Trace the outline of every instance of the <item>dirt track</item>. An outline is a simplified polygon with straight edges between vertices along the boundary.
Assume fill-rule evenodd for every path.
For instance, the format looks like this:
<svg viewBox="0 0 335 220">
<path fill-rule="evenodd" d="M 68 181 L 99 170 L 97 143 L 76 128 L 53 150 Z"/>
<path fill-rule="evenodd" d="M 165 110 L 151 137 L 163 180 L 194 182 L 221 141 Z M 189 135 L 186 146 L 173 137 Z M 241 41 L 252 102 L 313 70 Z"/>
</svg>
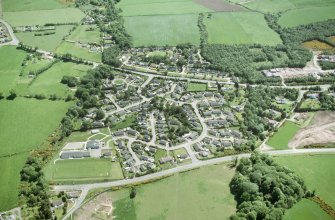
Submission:
<svg viewBox="0 0 335 220">
<path fill-rule="evenodd" d="M 289 147 L 291 148 L 295 148 L 316 144 L 324 144 L 331 143 L 335 142 L 335 112 L 318 112 L 314 117 L 310 125 L 300 130 L 289 143 Z"/>
<path fill-rule="evenodd" d="M 217 12 L 221 12 L 228 11 L 226 12 L 233 11 L 240 11 L 244 10 L 243 8 L 237 5 L 231 4 L 227 2 L 223 2 L 222 0 L 195 0 L 193 1 L 204 6 L 205 7 Z"/>
</svg>

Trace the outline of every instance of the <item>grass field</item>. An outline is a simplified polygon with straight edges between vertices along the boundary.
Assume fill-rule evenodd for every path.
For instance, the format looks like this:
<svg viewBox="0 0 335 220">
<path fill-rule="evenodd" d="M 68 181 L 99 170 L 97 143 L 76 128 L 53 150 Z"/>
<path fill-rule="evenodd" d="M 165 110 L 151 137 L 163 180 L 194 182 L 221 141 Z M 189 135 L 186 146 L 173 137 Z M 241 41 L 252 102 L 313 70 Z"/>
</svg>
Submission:
<svg viewBox="0 0 335 220">
<path fill-rule="evenodd" d="M 18 50 L 14 47 L 8 46 L 3 46 L 5 47 L 0 47 L 0 61 L 1 59 L 0 66 L 0 92 L 2 92 L 6 95 L 8 95 L 10 89 L 14 88 L 19 77 L 22 62 L 26 56 L 26 53 L 22 51 Z"/>
<path fill-rule="evenodd" d="M 279 35 L 268 27 L 265 20 L 263 15 L 259 13 L 251 12 L 229 12 L 227 13 L 214 13 L 211 18 L 205 18 L 205 24 L 207 28 L 208 34 L 208 39 L 209 43 L 237 44 L 250 44 L 257 43 L 265 45 L 276 45 L 282 43 Z"/>
<path fill-rule="evenodd" d="M 126 17 L 125 20 L 125 25 L 128 32 L 133 38 L 134 46 L 151 46 L 149 45 L 163 46 L 167 45 L 174 46 L 178 44 L 185 43 L 191 43 L 195 45 L 199 45 L 200 41 L 200 37 L 199 32 L 197 25 L 197 15 L 167 15 L 165 16 L 148 16 Z"/>
<path fill-rule="evenodd" d="M 270 137 L 269 141 L 266 143 L 270 146 L 276 149 L 287 149 L 289 141 L 291 140 L 298 131 L 300 129 L 299 126 L 294 123 L 290 121 L 286 121 L 278 130 L 274 135 Z"/>
<path fill-rule="evenodd" d="M 55 32 L 56 33 L 52 35 L 34 36 L 35 35 L 33 34 L 37 32 L 22 32 L 14 34 L 18 37 L 18 39 L 21 41 L 25 44 L 30 46 L 37 47 L 40 49 L 52 52 L 55 52 L 57 47 L 62 43 L 63 37 L 67 35 L 73 26 L 69 25 L 65 25 L 63 26 L 57 26 Z"/>
<path fill-rule="evenodd" d="M 134 200 L 129 199 L 129 189 L 119 191 L 111 192 L 114 206 L 113 215 L 116 215 L 116 220 L 123 219 L 131 220 L 136 219 L 165 219 L 174 220 L 183 219 L 187 220 L 192 219 L 209 219 L 213 220 L 218 219 L 228 219 L 231 215 L 235 213 L 235 208 L 236 204 L 232 195 L 230 194 L 229 183 L 234 174 L 234 170 L 228 168 L 223 164 L 205 167 L 184 173 L 176 174 L 174 176 L 149 184 L 137 187 L 137 194 Z"/>
<path fill-rule="evenodd" d="M 186 14 L 197 14 L 203 12 L 211 12 L 211 10 L 199 4 L 198 4 L 191 0 L 146 0 L 142 1 L 134 0 L 123 0 L 118 5 L 123 11 L 122 15 L 125 16 L 151 15 L 163 15 Z"/>
<path fill-rule="evenodd" d="M 56 94 L 57 96 L 64 97 L 68 94 L 72 93 L 70 89 L 65 85 L 60 83 L 62 77 L 66 75 L 70 76 L 81 77 L 86 75 L 86 71 L 91 67 L 84 65 L 79 65 L 71 63 L 65 63 L 61 62 L 54 65 L 53 67 L 39 75 L 35 81 L 28 87 L 26 91 L 24 90 L 19 92 L 34 94 L 40 94 L 49 95 Z"/>
<path fill-rule="evenodd" d="M 289 168 L 297 173 L 301 177 L 304 179 L 307 186 L 310 190 L 316 190 L 316 194 L 322 198 L 326 202 L 334 208 L 335 208 L 335 193 L 333 185 L 335 181 L 335 155 L 315 155 L 305 156 L 287 156 L 275 157 L 275 160 L 279 163 Z"/>
<path fill-rule="evenodd" d="M 295 26 L 307 24 L 320 21 L 324 21 L 330 19 L 335 19 L 335 4 L 332 6 L 322 7 L 304 8 L 293 10 L 286 12 L 281 16 L 279 20 L 279 24 L 284 27 L 293 27 Z"/>
<path fill-rule="evenodd" d="M 75 29 L 67 39 L 73 41 L 75 41 L 83 43 L 100 43 L 100 33 L 99 28 L 95 25 L 80 25 Z M 88 30 L 91 28 L 93 28 L 93 30 Z"/>
<path fill-rule="evenodd" d="M 85 181 L 92 179 L 99 179 L 103 180 L 104 179 L 112 180 L 123 179 L 123 175 L 121 167 L 118 162 L 111 162 L 110 159 L 78 159 L 76 160 L 68 160 L 56 161 L 55 165 L 54 163 L 49 164 L 45 169 L 45 176 L 48 181 L 81 181 L 81 180 Z"/>
<path fill-rule="evenodd" d="M 2 176 L 0 179 L 0 210 L 4 210 L 15 207 L 17 205 L 17 201 L 19 178 L 19 173 L 25 161 L 29 151 L 38 147 L 43 141 L 58 125 L 61 119 L 65 114 L 71 103 L 60 102 L 56 101 L 55 102 L 46 100 L 40 101 L 30 99 L 16 98 L 14 101 L 0 100 L 0 124 L 1 128 L 0 137 L 0 164 L 1 162 L 0 172 Z M 17 155 L 3 158 L 6 155 L 14 154 L 16 153 L 20 153 Z"/>
<path fill-rule="evenodd" d="M 98 62 L 102 62 L 101 61 L 102 54 L 99 52 L 89 52 L 89 49 L 87 48 L 83 48 L 78 46 L 74 43 L 70 43 L 65 41 L 64 40 L 58 48 L 57 48 L 56 52 L 60 54 L 64 54 L 69 53 L 74 56 L 86 60 Z"/>
<path fill-rule="evenodd" d="M 188 92 L 202 91 L 206 91 L 207 89 L 207 84 L 201 83 L 189 83 L 187 89 Z"/>
<path fill-rule="evenodd" d="M 113 126 L 112 124 L 111 130 L 112 132 L 115 131 L 129 127 L 133 125 L 137 122 L 136 117 L 136 115 L 134 114 L 129 116 L 128 116 L 123 120 L 114 124 Z"/>
<path fill-rule="evenodd" d="M 331 220 L 332 218 L 326 213 L 321 209 L 319 205 L 312 201 L 307 199 L 304 199 L 299 202 L 292 208 L 287 211 L 286 212 L 284 216 L 283 220 Z"/>
<path fill-rule="evenodd" d="M 68 7 L 71 5 L 68 3 L 63 3 L 67 1 L 65 1 L 55 0 L 2 0 L 3 4 L 3 10 L 7 12 L 20 11 L 40 10 L 45 10 L 56 9 Z M 72 2 L 70 1 L 68 1 L 68 2 Z"/>
<path fill-rule="evenodd" d="M 36 71 L 46 66 L 52 62 L 51 60 L 47 59 L 39 59 L 35 57 L 34 57 L 26 63 L 26 64 L 23 68 L 21 74 L 22 72 L 22 76 L 28 76 L 31 70 L 32 72 Z"/>
<path fill-rule="evenodd" d="M 49 23 L 69 23 L 76 22 L 76 23 L 80 22 L 82 18 L 86 15 L 80 10 L 76 8 L 62 8 L 64 9 L 42 10 L 29 11 L 11 12 L 4 12 L 4 19 L 13 26 L 36 25 L 43 25 Z"/>
</svg>

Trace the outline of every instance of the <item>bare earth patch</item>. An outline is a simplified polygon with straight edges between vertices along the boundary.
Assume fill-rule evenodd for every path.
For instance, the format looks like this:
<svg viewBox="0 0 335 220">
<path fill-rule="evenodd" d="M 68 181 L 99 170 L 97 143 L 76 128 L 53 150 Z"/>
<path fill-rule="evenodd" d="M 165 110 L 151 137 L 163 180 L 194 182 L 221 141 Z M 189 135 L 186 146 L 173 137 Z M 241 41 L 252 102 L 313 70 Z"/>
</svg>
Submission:
<svg viewBox="0 0 335 220">
<path fill-rule="evenodd" d="M 295 148 L 318 144 L 323 144 L 334 143 L 335 141 L 335 112 L 318 112 L 314 117 L 310 125 L 300 130 L 293 138 L 289 143 L 289 148 Z"/>
<path fill-rule="evenodd" d="M 220 0 L 195 0 L 193 1 L 205 7 L 217 12 L 223 12 L 228 11 L 226 12 L 233 11 L 240 11 L 244 10 L 243 8 L 237 5 L 231 4 L 227 2 L 224 2 Z"/>
</svg>

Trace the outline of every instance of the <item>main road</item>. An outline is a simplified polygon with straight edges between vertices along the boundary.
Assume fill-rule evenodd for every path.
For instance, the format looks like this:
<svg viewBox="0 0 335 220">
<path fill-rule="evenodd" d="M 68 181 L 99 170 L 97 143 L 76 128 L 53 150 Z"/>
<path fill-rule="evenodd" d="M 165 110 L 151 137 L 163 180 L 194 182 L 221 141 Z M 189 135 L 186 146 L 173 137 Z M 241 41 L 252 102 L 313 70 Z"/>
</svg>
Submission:
<svg viewBox="0 0 335 220">
<path fill-rule="evenodd" d="M 242 154 L 230 156 L 201 161 L 194 163 L 176 167 L 171 169 L 165 170 L 155 173 L 143 176 L 130 179 L 126 179 L 117 181 L 96 183 L 87 184 L 67 185 L 57 185 L 53 186 L 53 190 L 57 191 L 78 190 L 82 191 L 82 193 L 72 208 L 68 212 L 63 219 L 67 219 L 81 206 L 89 191 L 90 190 L 101 188 L 108 188 L 112 187 L 129 185 L 148 181 L 169 176 L 177 173 L 189 170 L 198 168 L 204 166 L 218 164 L 235 160 L 237 158 L 246 158 L 250 157 L 251 153 L 246 153 Z M 301 149 L 283 150 L 267 151 L 266 154 L 274 156 L 283 155 L 288 155 L 311 154 L 335 154 L 335 148 L 322 148 L 320 149 Z"/>
</svg>

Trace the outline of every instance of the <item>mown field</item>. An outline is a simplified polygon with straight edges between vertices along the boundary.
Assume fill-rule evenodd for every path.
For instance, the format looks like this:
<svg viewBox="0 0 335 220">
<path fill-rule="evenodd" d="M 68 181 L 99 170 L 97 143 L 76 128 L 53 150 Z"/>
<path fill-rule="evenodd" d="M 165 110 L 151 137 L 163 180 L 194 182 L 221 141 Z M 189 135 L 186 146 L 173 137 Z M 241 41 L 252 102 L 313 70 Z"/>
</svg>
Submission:
<svg viewBox="0 0 335 220">
<path fill-rule="evenodd" d="M 331 220 L 332 218 L 326 213 L 321 209 L 319 205 L 312 201 L 307 199 L 303 199 L 285 213 L 283 220 Z"/>
<path fill-rule="evenodd" d="M 1 162 L 0 172 L 2 176 L 0 179 L 0 210 L 6 210 L 15 207 L 17 203 L 18 188 L 20 179 L 19 173 L 25 161 L 29 151 L 38 147 L 49 134 L 51 134 L 58 125 L 61 119 L 65 114 L 68 108 L 73 103 L 67 103 L 60 101 L 38 100 L 32 99 L 16 98 L 14 101 L 0 100 L 0 124 L 1 128 L 0 137 L 0 164 Z"/>
<path fill-rule="evenodd" d="M 163 46 L 167 45 L 174 46 L 178 44 L 185 43 L 191 43 L 195 45 L 199 45 L 200 41 L 200 36 L 197 24 L 198 15 L 167 15 L 165 16 L 147 16 L 125 17 L 125 25 L 128 32 L 133 38 L 134 46 L 148 46 L 152 45 Z"/>
<path fill-rule="evenodd" d="M 189 83 L 187 87 L 187 91 L 192 92 L 202 91 L 206 91 L 207 89 L 207 84 L 201 83 Z"/>
<path fill-rule="evenodd" d="M 36 25 L 43 25 L 49 23 L 71 23 L 76 22 L 76 23 L 80 22 L 82 18 L 86 15 L 80 10 L 76 8 L 62 8 L 64 9 L 41 10 L 28 11 L 8 12 L 4 12 L 4 19 L 13 26 Z"/>
<path fill-rule="evenodd" d="M 60 54 L 64 54 L 69 53 L 74 56 L 86 60 L 98 62 L 102 62 L 101 61 L 102 54 L 99 52 L 90 52 L 88 48 L 84 48 L 80 47 L 74 43 L 70 43 L 65 41 L 64 40 L 58 48 L 57 48 L 56 52 Z"/>
<path fill-rule="evenodd" d="M 49 32 L 55 32 L 55 34 L 50 35 L 36 36 L 33 34 L 38 33 L 44 33 L 42 32 L 23 32 L 17 33 L 15 34 L 21 42 L 22 42 L 27 45 L 35 47 L 39 47 L 38 48 L 46 51 L 55 52 L 57 47 L 62 43 L 63 37 L 67 35 L 73 26 L 71 25 L 64 25 L 62 26 L 56 26 L 56 30 L 54 31 L 46 31 Z"/>
<path fill-rule="evenodd" d="M 282 43 L 279 35 L 268 27 L 265 20 L 263 15 L 259 13 L 251 12 L 226 12 L 224 13 L 215 13 L 209 18 L 205 18 L 205 24 L 207 28 L 208 34 L 208 39 L 209 43 L 237 44 L 250 44 L 257 43 L 265 45 L 276 45 Z"/>
<path fill-rule="evenodd" d="M 69 7 L 73 1 L 74 0 L 2 0 L 3 6 L 3 10 L 8 12 L 19 11 L 42 10 L 46 10 L 62 8 Z"/>
<path fill-rule="evenodd" d="M 129 189 L 109 192 L 110 196 L 113 201 L 113 215 L 116 220 L 124 219 L 128 220 L 141 219 L 167 219 L 172 220 L 185 219 L 209 219 L 213 220 L 218 219 L 228 219 L 235 211 L 236 203 L 229 189 L 229 183 L 234 174 L 234 170 L 229 168 L 224 164 L 205 167 L 187 172 L 178 174 L 156 182 L 137 187 L 137 194 L 134 200 L 129 198 Z"/>
<path fill-rule="evenodd" d="M 146 0 L 142 1 L 134 0 L 122 0 L 118 5 L 123 11 L 122 15 L 125 16 L 151 15 L 164 15 L 187 14 L 195 14 L 203 12 L 211 12 L 212 10 L 194 2 L 193 0 Z"/>
<path fill-rule="evenodd" d="M 331 155 L 313 155 L 291 156 L 287 156 L 275 157 L 275 161 L 289 168 L 297 173 L 301 177 L 304 179 L 307 186 L 310 190 L 316 190 L 316 194 L 322 198 L 326 202 L 334 208 L 335 208 L 335 193 L 333 185 L 335 181 L 335 154 Z"/>
<path fill-rule="evenodd" d="M 82 43 L 100 43 L 100 32 L 99 28 L 95 25 L 81 25 L 77 27 L 76 28 L 67 39 L 71 41 L 74 41 Z M 91 29 L 93 30 L 90 30 Z"/>
<path fill-rule="evenodd" d="M 267 143 L 269 146 L 279 150 L 288 148 L 288 144 L 289 142 L 299 130 L 300 129 L 299 126 L 294 123 L 290 121 L 286 121 L 278 130 L 274 135 L 270 137 L 269 141 Z"/>
<path fill-rule="evenodd" d="M 123 179 L 123 175 L 121 167 L 118 162 L 111 162 L 110 159 L 78 159 L 76 160 L 66 160 L 56 161 L 54 165 L 54 163 L 50 163 L 45 169 L 45 176 L 48 181 L 79 181 L 98 180 L 102 180 L 106 179 L 111 180 Z"/>
</svg>

